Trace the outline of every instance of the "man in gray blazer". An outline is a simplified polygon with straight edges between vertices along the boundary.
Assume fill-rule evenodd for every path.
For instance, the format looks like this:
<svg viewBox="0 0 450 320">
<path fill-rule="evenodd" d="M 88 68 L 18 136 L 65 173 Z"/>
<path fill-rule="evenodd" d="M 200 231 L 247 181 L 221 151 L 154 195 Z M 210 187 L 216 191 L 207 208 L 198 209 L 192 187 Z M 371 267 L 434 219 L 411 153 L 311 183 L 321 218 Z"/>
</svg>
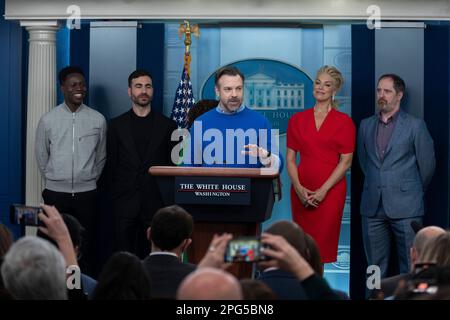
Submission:
<svg viewBox="0 0 450 320">
<path fill-rule="evenodd" d="M 361 167 L 365 176 L 361 202 L 362 223 L 364 247 L 369 265 L 379 265 L 381 272 L 381 277 L 386 278 L 392 241 L 394 241 L 398 255 L 400 273 L 405 273 L 410 270 L 409 261 L 409 249 L 412 245 L 414 234 L 410 222 L 415 221 L 421 223 L 424 212 L 423 196 L 435 170 L 435 158 L 433 141 L 423 120 L 415 118 L 404 111 L 400 109 L 400 103 L 405 91 L 405 83 L 400 77 L 394 74 L 385 74 L 379 78 L 377 86 L 377 101 L 379 112 L 375 115 L 361 121 L 358 134 L 358 155 Z"/>
</svg>

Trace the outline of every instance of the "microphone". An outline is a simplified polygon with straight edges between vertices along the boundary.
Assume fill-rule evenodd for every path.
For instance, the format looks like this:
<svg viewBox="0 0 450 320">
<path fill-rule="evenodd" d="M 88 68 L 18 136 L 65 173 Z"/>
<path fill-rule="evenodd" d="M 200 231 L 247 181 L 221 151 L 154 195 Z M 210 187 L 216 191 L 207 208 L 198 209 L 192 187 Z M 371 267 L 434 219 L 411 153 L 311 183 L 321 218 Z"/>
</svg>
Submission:
<svg viewBox="0 0 450 320">
<path fill-rule="evenodd" d="M 415 221 L 412 221 L 410 225 L 411 225 L 411 227 L 416 234 L 417 234 L 417 232 L 421 230 L 423 227 L 424 226 L 420 223 L 414 220 Z"/>
</svg>

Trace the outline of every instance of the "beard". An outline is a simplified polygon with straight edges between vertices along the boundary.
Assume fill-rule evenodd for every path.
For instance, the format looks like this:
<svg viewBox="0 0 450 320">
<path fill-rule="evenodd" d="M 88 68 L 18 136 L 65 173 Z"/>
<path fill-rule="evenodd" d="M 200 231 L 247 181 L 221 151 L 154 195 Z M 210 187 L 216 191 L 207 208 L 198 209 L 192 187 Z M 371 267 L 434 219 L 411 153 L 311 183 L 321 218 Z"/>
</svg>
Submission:
<svg viewBox="0 0 450 320">
<path fill-rule="evenodd" d="M 387 106 L 387 101 L 383 99 L 378 99 L 377 101 L 377 105 L 381 108 L 383 108 L 386 104 Z"/>
<path fill-rule="evenodd" d="M 153 98 L 146 94 L 142 94 L 138 96 L 136 96 L 132 95 L 131 98 L 134 104 L 141 107 L 145 107 L 149 106 L 152 99 Z M 145 102 L 144 100 L 143 102 L 143 98 L 146 98 Z"/>
<path fill-rule="evenodd" d="M 232 110 L 234 111 L 238 109 L 242 103 L 238 98 L 232 98 L 228 100 L 226 105 L 227 109 Z"/>
<path fill-rule="evenodd" d="M 379 99 L 377 102 L 378 107 L 381 113 L 385 113 L 385 114 L 390 112 L 394 110 L 395 108 L 395 104 L 394 106 L 393 102 L 389 103 L 385 100 L 383 99 Z"/>
</svg>

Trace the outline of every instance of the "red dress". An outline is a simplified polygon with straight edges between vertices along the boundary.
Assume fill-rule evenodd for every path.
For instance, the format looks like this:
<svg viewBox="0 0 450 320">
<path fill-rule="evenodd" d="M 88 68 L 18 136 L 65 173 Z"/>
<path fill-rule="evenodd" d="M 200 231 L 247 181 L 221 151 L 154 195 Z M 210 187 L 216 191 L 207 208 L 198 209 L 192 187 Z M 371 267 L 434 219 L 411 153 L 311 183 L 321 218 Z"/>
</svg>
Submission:
<svg viewBox="0 0 450 320">
<path fill-rule="evenodd" d="M 287 136 L 287 147 L 300 153 L 300 163 L 298 167 L 298 176 L 301 185 L 312 191 L 317 190 L 327 180 L 338 164 L 341 154 L 353 153 L 355 145 L 355 125 L 349 116 L 334 109 L 330 110 L 318 131 L 316 128 L 313 108 L 292 115 L 288 125 Z M 336 261 L 341 222 L 346 196 L 346 181 L 345 176 L 329 190 L 326 196 L 317 208 L 303 206 L 292 185 L 291 188 L 291 201 L 293 220 L 302 227 L 304 231 L 313 237 L 317 243 L 323 263 L 327 263 Z"/>
</svg>

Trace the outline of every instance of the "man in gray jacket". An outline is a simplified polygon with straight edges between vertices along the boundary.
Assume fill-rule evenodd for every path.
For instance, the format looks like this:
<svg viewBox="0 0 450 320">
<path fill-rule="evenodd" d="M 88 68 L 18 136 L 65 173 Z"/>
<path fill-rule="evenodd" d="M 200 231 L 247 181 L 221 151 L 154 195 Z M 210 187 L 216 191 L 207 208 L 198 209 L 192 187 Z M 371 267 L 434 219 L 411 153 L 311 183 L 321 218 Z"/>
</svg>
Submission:
<svg viewBox="0 0 450 320">
<path fill-rule="evenodd" d="M 382 278 L 386 277 L 388 268 L 391 249 L 391 240 L 394 240 L 397 251 L 400 273 L 409 272 L 410 268 L 409 250 L 411 246 L 415 235 L 410 225 L 414 220 L 420 225 L 425 212 L 423 199 L 425 191 L 431 180 L 435 167 L 435 158 L 433 141 L 423 120 L 415 118 L 401 109 L 400 104 L 405 91 L 405 82 L 396 74 L 387 74 L 380 76 L 377 87 L 377 98 L 379 113 L 362 121 L 359 128 L 358 139 L 358 155 L 361 167 L 365 177 L 361 203 L 361 209 L 364 247 L 369 265 L 379 265 Z"/>
<path fill-rule="evenodd" d="M 37 128 L 35 152 L 39 168 L 45 179 L 45 188 L 42 194 L 45 204 L 53 205 L 61 212 L 72 215 L 77 218 L 86 229 L 86 257 L 80 261 L 83 272 L 91 274 L 95 257 L 93 233 L 94 234 L 96 211 L 96 195 L 97 181 L 100 176 L 106 160 L 106 122 L 103 115 L 83 104 L 83 100 L 86 94 L 86 85 L 83 72 L 80 68 L 68 66 L 59 72 L 59 79 L 64 98 L 64 102 L 41 117 Z"/>
</svg>

